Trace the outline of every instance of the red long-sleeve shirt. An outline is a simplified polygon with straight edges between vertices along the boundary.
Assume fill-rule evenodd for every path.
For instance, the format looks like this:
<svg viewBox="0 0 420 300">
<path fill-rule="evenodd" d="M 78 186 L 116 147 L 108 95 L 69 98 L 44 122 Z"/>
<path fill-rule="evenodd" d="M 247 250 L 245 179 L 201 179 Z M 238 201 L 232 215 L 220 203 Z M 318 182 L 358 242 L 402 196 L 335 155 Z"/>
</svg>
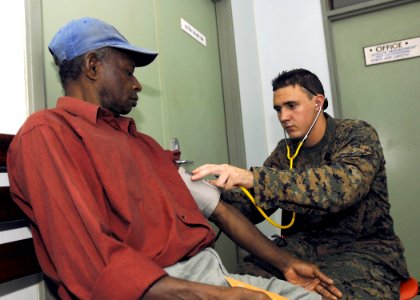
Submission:
<svg viewBox="0 0 420 300">
<path fill-rule="evenodd" d="M 59 292 L 61 297 L 69 298 L 71 294 L 81 299 L 138 299 L 151 284 L 166 274 L 163 268 L 198 253 L 202 249 L 212 245 L 214 233 L 206 219 L 202 215 L 179 175 L 173 161 L 172 152 L 164 150 L 149 136 L 137 132 L 133 120 L 125 117 L 113 117 L 109 111 L 75 98 L 63 97 L 58 100 L 57 108 L 43 111 L 31 115 L 14 138 L 8 154 L 8 168 L 11 191 L 14 200 L 28 216 L 32 222 L 31 228 L 38 257 L 43 271 L 60 285 Z"/>
</svg>

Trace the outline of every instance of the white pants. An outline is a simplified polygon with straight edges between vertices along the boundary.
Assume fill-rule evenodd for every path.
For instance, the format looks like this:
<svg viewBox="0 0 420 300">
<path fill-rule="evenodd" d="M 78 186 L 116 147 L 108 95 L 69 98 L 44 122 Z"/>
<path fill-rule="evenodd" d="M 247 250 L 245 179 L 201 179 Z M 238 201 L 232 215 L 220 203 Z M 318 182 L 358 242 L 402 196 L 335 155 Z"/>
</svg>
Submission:
<svg viewBox="0 0 420 300">
<path fill-rule="evenodd" d="M 219 256 L 215 250 L 211 248 L 206 248 L 195 256 L 185 261 L 180 262 L 172 266 L 165 268 L 165 270 L 170 276 L 191 281 L 220 286 L 229 286 L 225 279 L 225 275 L 257 287 L 283 296 L 291 300 L 299 299 L 309 300 L 322 299 L 320 295 L 316 293 L 307 291 L 303 288 L 289 283 L 274 277 L 269 279 L 247 275 L 229 274 L 223 265 Z"/>
</svg>

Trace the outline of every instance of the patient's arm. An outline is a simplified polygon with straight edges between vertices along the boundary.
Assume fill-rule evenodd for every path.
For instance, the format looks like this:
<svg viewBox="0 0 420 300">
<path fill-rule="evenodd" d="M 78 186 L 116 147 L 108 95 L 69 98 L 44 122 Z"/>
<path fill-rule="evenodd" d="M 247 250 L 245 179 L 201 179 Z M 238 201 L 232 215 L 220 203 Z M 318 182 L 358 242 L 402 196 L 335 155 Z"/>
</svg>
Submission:
<svg viewBox="0 0 420 300">
<path fill-rule="evenodd" d="M 266 261 L 283 271 L 295 258 L 286 251 L 279 248 L 274 244 L 264 235 L 247 219 L 236 209 L 221 200 L 209 219 L 213 222 L 240 247 Z"/>
<path fill-rule="evenodd" d="M 341 296 L 341 292 L 333 285 L 333 280 L 320 271 L 315 265 L 299 260 L 285 250 L 278 247 L 273 243 L 264 235 L 244 216 L 235 208 L 220 200 L 217 206 L 209 219 L 213 222 L 240 247 L 281 270 L 288 281 L 301 286 L 309 290 L 317 292 L 324 296 L 332 299 L 336 299 Z"/>
</svg>

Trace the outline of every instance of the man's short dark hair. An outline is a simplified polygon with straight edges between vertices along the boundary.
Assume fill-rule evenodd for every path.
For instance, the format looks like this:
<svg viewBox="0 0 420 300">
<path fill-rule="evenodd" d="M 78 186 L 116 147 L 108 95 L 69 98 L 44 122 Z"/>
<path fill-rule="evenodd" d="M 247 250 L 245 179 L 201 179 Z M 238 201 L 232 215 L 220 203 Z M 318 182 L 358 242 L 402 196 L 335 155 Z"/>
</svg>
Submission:
<svg viewBox="0 0 420 300">
<path fill-rule="evenodd" d="M 275 78 L 272 81 L 273 92 L 280 88 L 299 85 L 301 87 L 305 89 L 309 96 L 313 95 L 322 94 L 325 98 L 324 88 L 321 82 L 317 76 L 313 73 L 305 69 L 294 69 L 289 71 L 284 71 Z M 324 111 L 328 106 L 328 101 L 326 97 L 325 99 L 323 109 Z"/>
<path fill-rule="evenodd" d="M 76 57 L 70 60 L 62 62 L 62 63 L 59 67 L 59 74 L 61 83 L 64 89 L 69 82 L 77 79 L 80 75 L 82 71 L 83 64 L 86 53 Z M 106 47 L 95 50 L 90 52 L 95 52 L 98 58 L 98 59 L 102 59 L 108 54 L 110 47 Z M 58 66 L 57 62 L 56 63 Z"/>
</svg>

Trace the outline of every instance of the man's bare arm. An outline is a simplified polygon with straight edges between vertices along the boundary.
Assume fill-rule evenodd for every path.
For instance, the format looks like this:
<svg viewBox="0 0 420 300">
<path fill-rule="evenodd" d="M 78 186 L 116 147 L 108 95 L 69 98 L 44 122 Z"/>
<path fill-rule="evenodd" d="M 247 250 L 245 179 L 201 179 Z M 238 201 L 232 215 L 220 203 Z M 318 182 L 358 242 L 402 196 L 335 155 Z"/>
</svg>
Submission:
<svg viewBox="0 0 420 300">
<path fill-rule="evenodd" d="M 271 264 L 281 270 L 289 282 L 299 285 L 309 290 L 318 292 L 323 296 L 332 299 L 338 299 L 342 294 L 334 285 L 333 280 L 320 271 L 315 265 L 302 261 L 296 258 L 287 251 L 280 248 L 274 244 L 264 235 L 244 216 L 235 208 L 226 203 L 220 201 L 210 218 L 221 230 L 239 246 L 250 253 Z"/>
</svg>

